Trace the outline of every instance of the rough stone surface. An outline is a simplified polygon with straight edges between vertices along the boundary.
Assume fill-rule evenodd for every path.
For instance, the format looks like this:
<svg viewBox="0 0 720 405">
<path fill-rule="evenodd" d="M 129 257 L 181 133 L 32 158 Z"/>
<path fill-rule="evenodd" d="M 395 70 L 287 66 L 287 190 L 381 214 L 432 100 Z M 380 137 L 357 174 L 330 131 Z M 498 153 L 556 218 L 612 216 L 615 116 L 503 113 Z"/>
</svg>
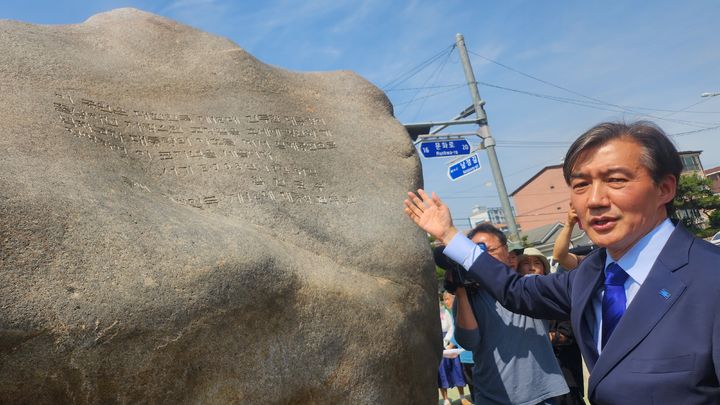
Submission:
<svg viewBox="0 0 720 405">
<path fill-rule="evenodd" d="M 440 341 L 433 268 L 425 237 L 404 217 L 400 203 L 406 190 L 419 186 L 422 177 L 414 149 L 382 92 L 352 72 L 296 73 L 262 64 L 232 42 L 132 8 L 97 15 L 79 25 L 41 26 L 9 21 L 0 21 L 0 147 L 0 403 L 62 403 L 342 403 L 403 404 L 434 403 Z"/>
</svg>

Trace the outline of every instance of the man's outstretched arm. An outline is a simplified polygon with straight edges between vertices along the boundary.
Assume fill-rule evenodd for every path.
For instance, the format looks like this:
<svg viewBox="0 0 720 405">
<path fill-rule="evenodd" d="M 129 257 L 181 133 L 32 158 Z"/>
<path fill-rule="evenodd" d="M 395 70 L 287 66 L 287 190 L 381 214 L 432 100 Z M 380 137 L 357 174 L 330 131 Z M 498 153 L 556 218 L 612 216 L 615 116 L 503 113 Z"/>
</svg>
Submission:
<svg viewBox="0 0 720 405">
<path fill-rule="evenodd" d="M 517 274 L 513 269 L 489 256 L 484 254 L 484 248 L 478 246 L 458 232 L 453 225 L 449 209 L 434 192 L 431 197 L 420 188 L 416 193 L 408 192 L 408 199 L 404 200 L 406 214 L 422 229 L 447 245 L 443 253 L 466 269 L 468 278 L 479 282 L 504 306 L 514 312 L 546 319 L 567 319 L 569 315 L 569 292 L 568 275 L 573 273 L 525 278 Z"/>
</svg>

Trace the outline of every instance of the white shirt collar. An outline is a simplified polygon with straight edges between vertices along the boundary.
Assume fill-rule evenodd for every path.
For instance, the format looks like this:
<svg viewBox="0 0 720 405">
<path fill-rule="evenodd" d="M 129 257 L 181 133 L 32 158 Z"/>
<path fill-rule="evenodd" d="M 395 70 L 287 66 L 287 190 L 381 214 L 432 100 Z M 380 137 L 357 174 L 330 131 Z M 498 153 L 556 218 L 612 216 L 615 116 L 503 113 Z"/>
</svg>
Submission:
<svg viewBox="0 0 720 405">
<path fill-rule="evenodd" d="M 617 262 L 620 267 L 627 272 L 630 277 L 635 282 L 642 285 L 647 277 L 657 258 L 667 242 L 675 228 L 670 219 L 666 219 L 643 237 L 625 254 Z M 605 264 L 606 269 L 610 263 L 615 262 L 608 251 Z"/>
</svg>

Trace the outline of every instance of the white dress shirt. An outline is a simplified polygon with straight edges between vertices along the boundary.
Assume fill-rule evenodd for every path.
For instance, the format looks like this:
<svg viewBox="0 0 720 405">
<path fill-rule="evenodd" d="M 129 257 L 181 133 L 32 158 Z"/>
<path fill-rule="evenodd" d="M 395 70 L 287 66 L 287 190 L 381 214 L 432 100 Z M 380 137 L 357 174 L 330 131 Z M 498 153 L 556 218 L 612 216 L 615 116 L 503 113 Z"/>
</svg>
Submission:
<svg viewBox="0 0 720 405">
<path fill-rule="evenodd" d="M 675 227 L 670 220 L 666 219 L 642 238 L 618 260 L 613 259 L 608 251 L 604 268 L 615 261 L 629 276 L 624 285 L 627 309 L 647 277 L 657 258 L 667 242 Z M 593 333 L 598 353 L 601 353 L 602 310 L 603 289 L 599 289 L 593 297 L 592 302 L 596 321 Z"/>
</svg>

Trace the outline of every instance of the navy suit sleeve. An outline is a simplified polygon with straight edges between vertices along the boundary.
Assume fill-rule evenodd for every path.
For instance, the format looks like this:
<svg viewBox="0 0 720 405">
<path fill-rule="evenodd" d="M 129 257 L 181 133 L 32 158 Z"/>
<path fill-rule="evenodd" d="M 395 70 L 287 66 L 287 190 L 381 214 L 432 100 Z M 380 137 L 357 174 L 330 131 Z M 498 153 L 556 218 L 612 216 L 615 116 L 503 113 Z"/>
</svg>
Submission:
<svg viewBox="0 0 720 405">
<path fill-rule="evenodd" d="M 549 275 L 524 277 L 520 275 L 513 269 L 488 254 L 482 254 L 474 261 L 467 274 L 468 278 L 478 282 L 499 302 L 510 311 L 535 318 L 557 320 L 568 320 L 570 316 L 571 286 L 571 281 L 574 276 L 574 272 L 554 273 Z"/>
<path fill-rule="evenodd" d="M 712 348 L 713 363 L 716 377 L 717 381 L 720 381 L 720 311 L 715 310 L 715 314 L 714 325 L 713 329 Z"/>
</svg>

